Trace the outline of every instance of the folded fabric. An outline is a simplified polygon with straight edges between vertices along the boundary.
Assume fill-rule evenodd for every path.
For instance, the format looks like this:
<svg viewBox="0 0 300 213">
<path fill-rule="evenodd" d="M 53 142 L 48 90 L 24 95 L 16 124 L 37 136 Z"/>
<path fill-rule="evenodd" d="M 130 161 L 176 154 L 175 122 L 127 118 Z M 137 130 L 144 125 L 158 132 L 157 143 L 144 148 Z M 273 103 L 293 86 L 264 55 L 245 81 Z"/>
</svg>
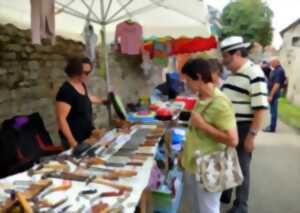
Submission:
<svg viewBox="0 0 300 213">
<path fill-rule="evenodd" d="M 172 46 L 171 55 L 174 55 L 188 53 L 192 53 L 210 50 L 210 49 L 217 48 L 217 42 L 215 37 L 213 36 L 212 36 L 208 38 L 202 38 L 198 37 L 191 39 L 187 38 L 183 38 L 177 39 L 172 41 Z"/>
<path fill-rule="evenodd" d="M 208 38 L 195 37 L 195 38 L 182 37 L 177 39 L 164 40 L 162 41 L 158 39 L 154 41 L 147 41 L 144 45 L 144 50 L 148 52 L 154 57 L 155 57 L 153 52 L 157 50 L 163 51 L 168 53 L 168 56 L 182 54 L 200 52 L 207 51 L 214 48 L 217 48 L 217 42 L 216 37 L 212 36 Z"/>
</svg>

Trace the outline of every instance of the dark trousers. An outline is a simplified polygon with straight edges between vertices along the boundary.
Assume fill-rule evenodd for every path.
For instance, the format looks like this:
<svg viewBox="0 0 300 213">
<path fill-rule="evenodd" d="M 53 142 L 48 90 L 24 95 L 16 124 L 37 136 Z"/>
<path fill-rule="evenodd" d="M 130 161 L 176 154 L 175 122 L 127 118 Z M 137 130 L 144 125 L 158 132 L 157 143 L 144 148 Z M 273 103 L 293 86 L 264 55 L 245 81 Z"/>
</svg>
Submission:
<svg viewBox="0 0 300 213">
<path fill-rule="evenodd" d="M 247 213 L 248 211 L 248 201 L 249 197 L 250 181 L 250 166 L 252 155 L 252 153 L 245 152 L 244 145 L 245 140 L 250 128 L 251 123 L 249 122 L 239 122 L 237 123 L 239 139 L 239 143 L 236 149 L 238 154 L 239 160 L 239 161 L 244 178 L 244 180 L 242 184 L 236 188 L 236 200 L 234 201 L 234 205 L 235 213 Z M 232 190 L 232 189 L 225 191 L 224 191 L 220 200 L 230 202 L 231 198 Z"/>
<path fill-rule="evenodd" d="M 61 137 L 61 145 L 63 146 L 64 150 L 68 150 L 70 148 L 70 144 L 68 143 L 67 139 Z"/>
<path fill-rule="evenodd" d="M 270 130 L 272 131 L 276 131 L 277 120 L 278 112 L 278 97 L 274 97 L 271 102 L 270 105 L 271 121 Z"/>
</svg>

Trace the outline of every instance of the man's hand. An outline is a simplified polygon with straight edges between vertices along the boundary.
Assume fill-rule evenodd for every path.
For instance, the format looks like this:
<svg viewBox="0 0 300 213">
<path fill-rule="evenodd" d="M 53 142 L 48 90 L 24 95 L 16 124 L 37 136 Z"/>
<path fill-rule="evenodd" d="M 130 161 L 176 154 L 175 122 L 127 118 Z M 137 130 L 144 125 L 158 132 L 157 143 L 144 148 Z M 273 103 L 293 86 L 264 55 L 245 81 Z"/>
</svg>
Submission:
<svg viewBox="0 0 300 213">
<path fill-rule="evenodd" d="M 191 116 L 191 120 L 190 118 L 191 124 L 195 127 L 196 127 L 200 129 L 204 128 L 203 127 L 206 123 L 206 122 L 201 114 L 197 112 L 193 111 L 192 110 Z"/>
<path fill-rule="evenodd" d="M 69 144 L 70 148 L 75 148 L 78 144 L 76 140 L 71 140 L 73 141 L 69 141 Z"/>
<path fill-rule="evenodd" d="M 273 99 L 273 97 L 272 96 L 268 96 L 268 102 L 271 103 Z"/>
<path fill-rule="evenodd" d="M 255 137 L 253 135 L 249 134 L 248 134 L 246 138 L 244 143 L 244 147 L 246 152 L 252 152 L 254 150 L 255 146 L 255 140 L 254 142 Z"/>
<path fill-rule="evenodd" d="M 112 102 L 108 99 L 104 99 L 103 101 L 102 99 L 102 104 L 107 106 L 108 105 L 112 104 L 110 103 Z"/>
</svg>

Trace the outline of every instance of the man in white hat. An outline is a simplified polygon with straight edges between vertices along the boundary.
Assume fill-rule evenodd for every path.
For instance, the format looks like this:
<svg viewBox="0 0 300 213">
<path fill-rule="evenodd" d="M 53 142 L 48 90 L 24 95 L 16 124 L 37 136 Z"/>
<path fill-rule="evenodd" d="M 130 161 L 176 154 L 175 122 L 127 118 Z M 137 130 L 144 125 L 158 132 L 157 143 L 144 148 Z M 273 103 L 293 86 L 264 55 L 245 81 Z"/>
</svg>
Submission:
<svg viewBox="0 0 300 213">
<path fill-rule="evenodd" d="M 233 206 L 229 211 L 231 213 L 248 213 L 248 203 L 250 183 L 250 164 L 252 156 L 252 152 L 255 146 L 255 138 L 259 130 L 260 130 L 268 108 L 268 93 L 266 80 L 263 72 L 260 67 L 249 60 L 247 49 L 250 45 L 249 43 L 244 43 L 243 38 L 239 36 L 232 36 L 223 40 L 220 45 L 224 66 L 233 73 L 227 78 L 222 87 L 223 91 L 231 100 L 235 109 L 239 138 L 239 145 L 237 146 L 237 150 L 241 167 L 244 177 L 244 181 L 242 185 L 236 188 L 236 199 Z M 225 191 L 222 196 L 222 201 L 230 202 L 231 192 L 233 191 Z"/>
</svg>

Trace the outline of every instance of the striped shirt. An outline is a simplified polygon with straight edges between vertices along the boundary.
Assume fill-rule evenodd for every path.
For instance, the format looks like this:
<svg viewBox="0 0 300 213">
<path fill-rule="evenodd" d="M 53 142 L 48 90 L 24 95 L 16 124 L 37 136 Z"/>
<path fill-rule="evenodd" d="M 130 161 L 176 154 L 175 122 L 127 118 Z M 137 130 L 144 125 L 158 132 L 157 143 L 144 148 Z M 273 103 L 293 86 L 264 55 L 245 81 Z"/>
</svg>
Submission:
<svg viewBox="0 0 300 213">
<path fill-rule="evenodd" d="M 270 106 L 267 99 L 268 93 L 266 80 L 263 72 L 259 66 L 254 64 L 250 61 L 247 61 L 237 72 L 228 76 L 222 87 L 223 92 L 229 97 L 233 104 L 235 111 L 237 121 L 252 121 L 255 109 L 266 109 Z"/>
</svg>

